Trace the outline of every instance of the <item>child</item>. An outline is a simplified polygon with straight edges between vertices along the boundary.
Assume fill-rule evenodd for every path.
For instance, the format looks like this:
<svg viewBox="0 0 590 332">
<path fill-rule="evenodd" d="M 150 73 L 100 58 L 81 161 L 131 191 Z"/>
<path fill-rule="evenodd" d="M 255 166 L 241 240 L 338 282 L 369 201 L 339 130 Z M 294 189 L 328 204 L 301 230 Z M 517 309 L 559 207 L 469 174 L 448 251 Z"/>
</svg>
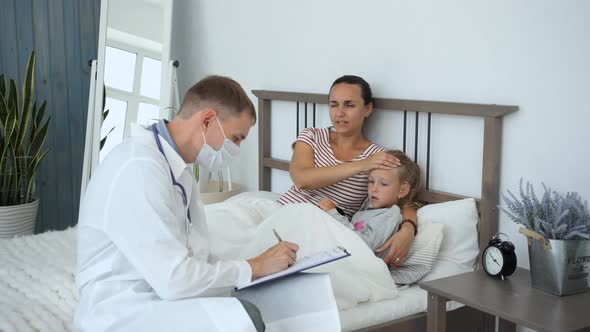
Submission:
<svg viewBox="0 0 590 332">
<path fill-rule="evenodd" d="M 328 198 L 323 198 L 318 205 L 321 209 L 327 212 L 347 227 L 356 232 L 370 248 L 374 251 L 384 244 L 390 237 L 392 233 L 398 229 L 401 221 L 400 207 L 404 207 L 414 204 L 420 187 L 420 169 L 418 165 L 407 157 L 404 153 L 398 150 L 386 151 L 400 160 L 401 166 L 388 170 L 374 169 L 369 174 L 368 197 L 359 211 L 355 213 L 350 221 L 338 211 L 338 207 Z"/>
</svg>

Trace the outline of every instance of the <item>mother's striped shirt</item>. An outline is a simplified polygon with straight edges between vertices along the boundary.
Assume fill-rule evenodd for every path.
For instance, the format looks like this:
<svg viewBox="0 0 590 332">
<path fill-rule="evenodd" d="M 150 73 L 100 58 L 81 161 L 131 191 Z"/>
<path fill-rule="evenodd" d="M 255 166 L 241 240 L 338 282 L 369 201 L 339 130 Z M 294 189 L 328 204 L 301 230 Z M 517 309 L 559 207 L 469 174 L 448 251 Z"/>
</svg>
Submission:
<svg viewBox="0 0 590 332">
<path fill-rule="evenodd" d="M 343 210 L 349 219 L 360 207 L 367 196 L 368 173 L 362 173 L 353 176 L 331 185 L 319 189 L 307 190 L 301 190 L 294 185 L 276 201 L 283 205 L 291 203 L 311 203 L 317 205 L 321 198 L 326 197 L 330 198 L 337 206 Z M 330 128 L 306 128 L 297 137 L 296 142 L 303 142 L 311 146 L 314 152 L 314 161 L 315 167 L 335 166 L 349 161 L 341 161 L 336 158 L 330 144 L 329 137 Z M 373 142 L 360 154 L 350 161 L 357 161 L 362 160 L 375 153 L 384 150 L 383 148 Z"/>
</svg>

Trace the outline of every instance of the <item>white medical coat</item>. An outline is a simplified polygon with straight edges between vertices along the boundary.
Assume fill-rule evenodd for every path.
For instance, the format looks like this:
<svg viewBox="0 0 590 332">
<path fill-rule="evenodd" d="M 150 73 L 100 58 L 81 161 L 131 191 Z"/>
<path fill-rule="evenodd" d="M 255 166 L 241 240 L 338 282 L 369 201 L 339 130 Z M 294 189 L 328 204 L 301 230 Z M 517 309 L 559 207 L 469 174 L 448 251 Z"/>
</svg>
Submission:
<svg viewBox="0 0 590 332">
<path fill-rule="evenodd" d="M 252 271 L 247 261 L 218 261 L 210 255 L 208 233 L 203 205 L 200 201 L 198 188 L 191 171 L 178 153 L 160 136 L 160 141 L 175 178 L 185 187 L 192 220 L 187 239 L 195 256 L 190 256 L 186 246 L 186 211 L 180 189 L 172 184 L 169 166 L 158 149 L 152 132 L 142 129 L 139 136 L 135 136 L 113 149 L 97 169 L 89 184 L 81 206 L 78 227 L 78 271 L 77 282 L 80 293 L 80 302 L 76 310 L 75 324 L 78 329 L 86 331 L 256 331 L 240 302 L 230 297 L 211 297 L 229 293 L 232 287 L 250 281 Z"/>
</svg>

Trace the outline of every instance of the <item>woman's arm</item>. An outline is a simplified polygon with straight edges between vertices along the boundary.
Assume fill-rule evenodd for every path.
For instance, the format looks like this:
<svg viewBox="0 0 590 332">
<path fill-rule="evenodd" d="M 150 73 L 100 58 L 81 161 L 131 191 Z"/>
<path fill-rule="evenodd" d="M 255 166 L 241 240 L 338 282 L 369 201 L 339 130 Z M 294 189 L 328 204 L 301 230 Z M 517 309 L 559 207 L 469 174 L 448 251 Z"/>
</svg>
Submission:
<svg viewBox="0 0 590 332">
<path fill-rule="evenodd" d="M 378 249 L 377 252 L 381 252 L 389 248 L 389 252 L 384 260 L 387 265 L 394 266 L 398 266 L 402 265 L 406 258 L 410 247 L 415 235 L 413 224 L 405 222 L 401 225 L 400 230 L 391 236 L 389 240 Z M 407 219 L 411 220 L 417 224 L 417 210 L 413 207 L 402 207 L 402 214 L 403 220 Z"/>
<path fill-rule="evenodd" d="M 378 152 L 360 161 L 348 162 L 333 166 L 319 167 L 315 167 L 314 158 L 314 151 L 312 147 L 306 143 L 300 141 L 295 143 L 293 154 L 290 166 L 290 175 L 296 187 L 303 190 L 319 189 L 334 184 L 359 173 L 368 172 L 373 169 L 390 169 L 398 165 L 398 161 L 392 156 L 384 152 Z"/>
</svg>

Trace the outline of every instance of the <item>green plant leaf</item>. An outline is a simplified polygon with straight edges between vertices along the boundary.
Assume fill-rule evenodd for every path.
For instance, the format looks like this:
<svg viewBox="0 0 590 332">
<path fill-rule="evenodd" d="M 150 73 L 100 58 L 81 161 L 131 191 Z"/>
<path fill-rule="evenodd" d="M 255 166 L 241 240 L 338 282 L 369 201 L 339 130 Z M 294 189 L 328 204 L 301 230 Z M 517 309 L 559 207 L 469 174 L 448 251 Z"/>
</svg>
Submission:
<svg viewBox="0 0 590 332">
<path fill-rule="evenodd" d="M 17 131 L 17 135 L 15 145 L 15 150 L 20 152 L 24 142 L 27 131 L 31 128 L 31 131 L 34 131 L 31 125 L 31 116 L 33 109 L 36 105 L 29 105 L 27 108 L 22 110 L 22 116 L 18 124 Z M 23 108 L 24 106 L 26 104 L 23 104 Z"/>
<path fill-rule="evenodd" d="M 34 187 L 36 177 L 36 173 L 41 162 L 49 151 L 49 149 L 44 151 L 41 155 L 34 159 L 30 166 L 29 170 L 29 174 L 30 174 L 27 186 L 26 197 L 27 200 L 31 199 L 32 201 L 35 189 L 35 185 Z"/>
<path fill-rule="evenodd" d="M 223 174 L 221 170 L 218 170 L 217 174 L 218 176 L 219 188 L 219 192 L 222 192 L 224 188 L 223 178 Z"/>
<path fill-rule="evenodd" d="M 1 181 L 2 189 L 0 197 L 0 204 L 5 205 L 8 198 L 8 193 L 10 189 L 7 185 L 9 179 L 10 171 L 10 165 L 7 165 L 6 161 L 8 160 L 7 156 L 9 145 L 7 144 L 3 146 L 2 152 L 0 158 L 0 171 L 2 171 Z"/>
<path fill-rule="evenodd" d="M 3 74 L 0 74 L 0 96 L 5 96 L 6 92 L 6 85 L 5 78 Z"/>
<path fill-rule="evenodd" d="M 7 101 L 8 109 L 12 110 L 14 109 L 18 110 L 19 108 L 18 98 L 18 94 L 15 81 L 11 79 L 9 83 L 10 89 Z M 17 116 L 18 118 L 18 113 Z"/>
<path fill-rule="evenodd" d="M 199 181 L 200 172 L 199 165 L 195 162 L 193 165 L 194 170 L 194 174 L 196 182 L 198 183 Z"/>
<path fill-rule="evenodd" d="M 4 155 L 5 155 L 7 159 L 11 161 L 11 165 L 6 165 L 9 167 L 9 171 L 6 177 L 6 181 L 4 189 L 6 191 L 2 205 L 13 205 L 17 204 L 17 200 L 14 198 L 18 196 L 17 192 L 18 188 L 16 174 L 16 170 L 14 154 L 9 144 Z"/>
<path fill-rule="evenodd" d="M 50 117 L 49 117 L 45 123 L 41 128 L 35 135 L 32 141 L 29 146 L 29 148 L 26 155 L 30 157 L 34 157 L 38 155 L 39 155 L 41 149 L 44 143 L 47 134 Z"/>
<path fill-rule="evenodd" d="M 21 148 L 24 142 L 26 133 L 30 126 L 30 121 L 33 102 L 32 98 L 34 91 L 34 75 L 35 57 L 35 53 L 32 51 L 27 63 L 25 76 L 22 88 L 22 107 L 19 111 L 20 119 L 18 123 L 15 141 L 14 144 L 14 148 L 16 155 L 21 155 L 24 151 L 21 152 Z"/>
<path fill-rule="evenodd" d="M 8 108 L 7 101 L 3 95 L 0 95 L 0 124 L 2 127 L 2 132 L 0 136 L 0 139 L 4 140 L 5 134 L 5 125 L 9 110 Z"/>
<path fill-rule="evenodd" d="M 42 121 L 45 114 L 46 106 L 46 101 L 44 101 L 37 111 L 34 116 L 34 123 L 33 125 L 35 129 L 35 132 L 40 126 Z M 31 139 L 34 135 L 34 132 L 31 132 Z"/>
<path fill-rule="evenodd" d="M 36 104 L 33 106 L 32 115 L 31 115 L 33 119 L 32 124 L 32 128 L 29 132 L 28 145 L 32 142 L 35 135 L 38 131 L 41 125 L 41 121 L 42 121 L 45 113 L 46 107 L 46 102 L 44 102 L 38 110 L 35 106 Z"/>
<path fill-rule="evenodd" d="M 28 132 L 36 131 L 35 122 L 35 117 L 38 111 L 37 106 L 37 102 L 33 103 L 31 110 L 31 119 L 32 117 L 31 125 L 32 129 Z"/>
<path fill-rule="evenodd" d="M 16 130 L 18 121 L 17 120 L 17 115 L 18 111 L 16 109 L 12 108 L 13 109 L 9 109 L 8 115 L 5 122 L 5 127 L 6 131 L 5 134 L 6 144 L 13 146 L 15 145 L 16 137 Z"/>
<path fill-rule="evenodd" d="M 32 103 L 34 92 L 34 81 L 35 77 L 34 73 L 35 61 L 35 53 L 36 52 L 32 51 L 27 62 L 25 76 L 22 89 L 22 110 L 24 111 L 29 108 Z"/>
<path fill-rule="evenodd" d="M 111 128 L 109 132 L 100 140 L 100 145 L 99 150 L 102 150 L 103 147 L 106 142 L 107 139 L 109 134 L 117 127 L 112 127 L 114 128 Z"/>
</svg>

